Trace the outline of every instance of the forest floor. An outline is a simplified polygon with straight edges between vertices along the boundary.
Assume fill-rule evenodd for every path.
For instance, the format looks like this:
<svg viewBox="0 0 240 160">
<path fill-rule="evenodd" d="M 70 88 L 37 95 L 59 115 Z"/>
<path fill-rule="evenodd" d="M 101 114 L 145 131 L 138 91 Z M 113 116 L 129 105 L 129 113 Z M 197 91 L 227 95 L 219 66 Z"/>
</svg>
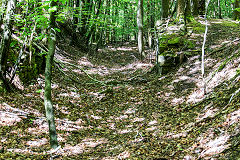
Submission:
<svg viewBox="0 0 240 160">
<path fill-rule="evenodd" d="M 54 74 L 52 88 L 58 138 L 61 148 L 53 153 L 49 152 L 48 126 L 45 117 L 45 112 L 43 102 L 44 76 L 40 75 L 36 82 L 17 93 L 6 93 L 0 96 L 0 133 L 1 137 L 0 148 L 0 159 L 49 159 L 53 157 L 57 159 L 101 159 L 105 160 L 116 159 L 184 159 L 188 160 L 199 159 L 228 159 L 237 160 L 240 156 L 240 100 L 239 96 L 240 86 L 239 66 L 240 58 L 240 29 L 238 24 L 232 21 L 210 20 L 206 46 L 205 69 L 206 93 L 202 90 L 201 61 L 201 47 L 204 33 L 193 33 L 189 36 L 196 44 L 193 54 L 182 64 L 171 67 L 160 76 L 156 76 L 153 72 L 148 72 L 153 65 L 151 56 L 140 62 L 136 45 L 130 44 L 115 46 L 109 46 L 96 53 L 81 53 L 77 48 L 71 47 L 62 42 L 58 45 L 55 57 L 56 64 L 54 68 Z M 148 49 L 149 55 L 154 55 L 153 51 Z"/>
</svg>

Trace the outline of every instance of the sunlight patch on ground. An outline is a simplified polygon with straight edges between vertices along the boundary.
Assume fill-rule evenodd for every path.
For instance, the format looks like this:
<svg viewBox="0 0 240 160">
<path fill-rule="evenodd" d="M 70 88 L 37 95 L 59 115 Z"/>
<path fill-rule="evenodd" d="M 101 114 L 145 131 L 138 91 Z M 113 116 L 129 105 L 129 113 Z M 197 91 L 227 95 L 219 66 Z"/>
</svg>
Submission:
<svg viewBox="0 0 240 160">
<path fill-rule="evenodd" d="M 202 121 L 202 120 L 207 118 L 210 117 L 214 117 L 217 112 L 219 109 L 211 107 L 211 108 L 206 109 L 204 112 L 204 113 L 199 114 L 197 118 L 196 119 L 197 122 Z"/>
<path fill-rule="evenodd" d="M 119 135 L 120 134 L 124 134 L 132 132 L 134 132 L 130 129 L 125 129 L 121 130 L 118 130 Z"/>
<path fill-rule="evenodd" d="M 119 159 L 126 159 L 130 157 L 130 153 L 127 151 L 125 151 L 121 153 L 116 157 Z"/>
<path fill-rule="evenodd" d="M 175 106 L 184 102 L 185 101 L 184 98 L 186 97 L 182 97 L 180 98 L 174 98 L 171 103 L 171 105 Z"/>
<path fill-rule="evenodd" d="M 0 111 L 0 126 L 10 126 L 14 125 L 22 120 L 22 119 L 18 117 L 19 116 L 13 113 L 8 112 L 4 112 Z"/>
<path fill-rule="evenodd" d="M 224 68 L 224 69 L 218 72 L 214 75 L 214 71 L 205 78 L 206 86 L 206 91 L 207 93 L 211 93 L 215 87 L 216 87 L 222 83 L 226 80 L 229 80 L 235 76 L 236 72 L 236 71 L 237 66 L 235 65 L 240 63 L 240 59 L 236 59 L 232 62 L 229 62 Z M 200 73 L 201 72 L 200 65 L 201 65 L 200 61 L 196 61 L 195 64 L 196 67 L 195 68 L 189 67 L 189 72 L 188 70 L 187 75 L 192 75 L 196 74 L 195 79 L 192 78 L 193 81 L 195 81 L 197 88 L 195 89 L 194 90 L 191 95 L 188 96 L 187 104 L 188 103 L 195 103 L 200 101 L 204 99 L 205 95 L 204 94 L 202 79 Z M 208 67 L 209 68 L 213 68 L 213 70 L 217 70 L 222 63 L 223 62 L 216 63 L 216 60 L 210 59 L 206 59 L 205 62 L 206 71 Z M 197 76 L 196 72 L 199 72 L 198 77 Z"/>
<path fill-rule="evenodd" d="M 145 120 L 145 118 L 142 118 L 136 117 L 131 121 L 134 122 L 141 122 Z"/>
<path fill-rule="evenodd" d="M 43 139 L 40 139 L 36 141 L 30 141 L 26 142 L 27 145 L 31 147 L 39 147 L 48 143 L 48 140 L 45 138 L 41 138 Z"/>
<path fill-rule="evenodd" d="M 170 139 L 175 138 L 185 137 L 189 134 L 187 132 L 184 132 L 180 133 L 169 133 L 164 136 L 164 138 L 166 138 Z"/>
<path fill-rule="evenodd" d="M 134 51 L 132 50 L 137 48 L 136 47 L 118 47 L 117 50 L 120 51 Z"/>
<path fill-rule="evenodd" d="M 81 126 L 84 122 L 80 119 L 74 122 L 67 119 L 56 119 L 56 128 L 57 130 L 68 131 L 74 131 L 82 129 L 86 129 L 86 127 Z M 40 117 L 33 121 L 33 124 L 37 125 L 39 127 L 35 128 L 30 128 L 29 127 L 28 132 L 32 134 L 47 133 L 48 131 L 48 125 L 45 117 Z"/>
<path fill-rule="evenodd" d="M 91 115 L 92 118 L 96 120 L 98 120 L 102 119 L 102 117 L 93 115 Z"/>
<path fill-rule="evenodd" d="M 94 67 L 94 65 L 89 61 L 87 57 L 83 57 L 79 60 L 78 61 L 78 65 L 83 66 L 90 67 Z"/>
<path fill-rule="evenodd" d="M 155 126 L 153 126 L 148 128 L 147 127 L 146 131 L 152 131 L 157 130 L 157 127 Z"/>
<path fill-rule="evenodd" d="M 225 143 L 229 140 L 230 136 L 228 135 L 223 135 L 221 136 L 220 136 L 214 139 L 215 140 L 210 140 L 210 141 L 206 143 L 205 140 L 201 141 L 200 140 L 200 145 L 199 147 L 203 148 L 203 150 L 200 155 L 200 158 L 206 158 L 220 153 L 230 146 L 230 145 Z"/>
<path fill-rule="evenodd" d="M 25 89 L 23 84 L 20 78 L 19 79 L 19 75 L 16 74 L 12 82 L 14 85 L 16 87 L 21 90 L 24 90 Z"/>
<path fill-rule="evenodd" d="M 67 144 L 61 149 L 62 153 L 62 155 L 76 155 L 80 154 L 89 150 L 88 148 L 94 148 L 98 146 L 103 144 L 108 143 L 107 139 L 103 138 L 98 139 L 90 138 L 86 138 L 81 141 L 83 142 L 74 146 L 70 146 L 72 145 Z"/>
<path fill-rule="evenodd" d="M 78 98 L 81 96 L 77 93 L 75 92 L 71 92 L 69 93 L 61 93 L 57 96 L 70 97 L 74 98 Z"/>
<path fill-rule="evenodd" d="M 22 118 L 26 118 L 28 113 L 24 111 L 17 108 L 14 108 L 5 103 L 1 103 L 3 104 L 0 104 L 0 126 L 10 126 L 14 125 L 22 120 Z"/>
<path fill-rule="evenodd" d="M 27 149 L 23 149 L 13 148 L 15 149 L 10 148 L 6 150 L 9 152 L 16 153 L 28 154 L 33 155 L 40 155 L 44 153 L 34 152 L 30 149 L 26 148 Z"/>
<path fill-rule="evenodd" d="M 128 74 L 131 70 L 134 71 L 138 69 L 147 69 L 153 66 L 152 64 L 137 62 L 133 62 L 135 63 L 129 64 L 127 65 L 122 67 L 118 67 L 108 68 L 104 66 L 98 66 L 92 67 L 89 69 L 84 70 L 89 74 L 97 74 L 103 76 L 104 76 L 118 72 L 120 72 L 129 71 L 125 73 Z M 73 71 L 79 74 L 83 74 L 83 72 L 79 69 L 74 69 Z"/>
<path fill-rule="evenodd" d="M 207 79 L 206 77 L 207 85 L 207 92 L 211 92 L 214 88 L 222 83 L 226 80 L 230 80 L 232 78 L 236 75 L 236 70 L 237 66 L 234 66 L 234 63 L 236 64 L 237 63 L 239 64 L 240 63 L 240 59 L 238 59 L 238 60 L 233 63 L 230 63 L 225 66 L 224 69 L 219 72 L 218 72 L 214 75 L 212 74 L 208 75 Z M 219 63 L 215 66 L 220 66 L 221 64 Z M 213 75 L 213 79 L 212 77 Z"/>
<path fill-rule="evenodd" d="M 217 24 L 222 24 L 224 22 L 220 21 L 213 21 L 210 23 Z"/>
<path fill-rule="evenodd" d="M 135 114 L 137 109 L 133 108 L 129 108 L 126 112 L 125 110 L 125 114 Z"/>
<path fill-rule="evenodd" d="M 150 126 L 153 125 L 157 125 L 159 123 L 155 120 L 151 121 L 147 124 Z"/>
<path fill-rule="evenodd" d="M 70 55 L 61 55 L 58 53 L 57 52 L 54 56 L 55 58 L 63 61 L 71 62 L 72 60 L 68 58 L 66 58 Z M 67 53 L 65 52 L 67 54 L 69 53 Z M 63 50 L 62 51 L 64 52 Z"/>
<path fill-rule="evenodd" d="M 225 123 L 229 126 L 235 123 L 240 123 L 240 109 L 236 111 L 235 111 L 230 114 L 227 115 L 227 118 Z"/>
</svg>

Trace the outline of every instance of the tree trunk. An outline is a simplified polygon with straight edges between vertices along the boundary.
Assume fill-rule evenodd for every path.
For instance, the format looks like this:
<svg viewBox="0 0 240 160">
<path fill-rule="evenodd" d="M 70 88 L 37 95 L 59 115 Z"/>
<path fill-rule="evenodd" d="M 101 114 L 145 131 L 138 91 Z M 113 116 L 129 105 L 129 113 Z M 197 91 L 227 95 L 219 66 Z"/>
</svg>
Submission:
<svg viewBox="0 0 240 160">
<path fill-rule="evenodd" d="M 49 50 L 46 61 L 45 76 L 45 86 L 44 101 L 46 116 L 49 127 L 50 142 L 51 148 L 56 149 L 58 146 L 57 136 L 55 123 L 54 118 L 53 107 L 51 95 L 51 88 L 52 70 L 53 60 L 55 51 L 56 43 L 56 31 L 54 30 L 55 26 L 55 16 L 56 12 L 51 12 L 50 15 L 50 21 L 49 40 Z M 52 8 L 54 6 L 56 6 L 56 2 L 53 0 L 52 0 L 51 4 Z"/>
<path fill-rule="evenodd" d="M 185 8 L 185 0 L 178 0 L 177 3 L 177 19 L 179 20 L 184 18 Z"/>
<path fill-rule="evenodd" d="M 161 15 L 162 19 L 164 19 L 168 18 L 169 12 L 169 0 L 162 0 L 162 17 Z"/>
<path fill-rule="evenodd" d="M 8 0 L 7 6 L 6 13 L 4 20 L 3 19 L 4 29 L 2 35 L 0 50 L 0 80 L 2 80 L 5 88 L 9 90 L 10 88 L 8 87 L 10 87 L 7 81 L 6 76 L 6 67 L 8 56 L 8 54 L 10 46 L 11 41 L 12 27 L 12 16 L 13 16 L 16 5 L 16 0 Z"/>
<path fill-rule="evenodd" d="M 144 51 L 143 36 L 143 0 L 138 0 L 138 6 L 137 17 L 138 33 L 138 50 L 141 57 L 142 60 L 145 56 Z"/>
<path fill-rule="evenodd" d="M 199 4 L 198 0 L 194 0 L 192 1 L 193 3 L 193 16 L 196 17 L 199 15 L 198 8 L 198 2 Z"/>
<path fill-rule="evenodd" d="M 74 14 L 73 19 L 73 31 L 72 35 L 71 44 L 75 44 L 74 45 L 78 46 L 79 40 L 80 40 L 79 37 L 77 30 L 78 28 L 77 29 L 79 21 L 78 15 L 79 17 L 79 11 L 80 1 L 78 0 L 76 0 L 75 5 L 76 3 L 75 10 L 72 12 L 74 13 L 73 16 Z"/>
<path fill-rule="evenodd" d="M 200 16 L 201 15 L 205 15 L 205 0 L 199 0 L 199 9 L 198 7 L 199 11 Z"/>
<path fill-rule="evenodd" d="M 185 0 L 186 4 L 185 9 L 185 20 L 188 22 L 192 22 L 194 19 L 193 15 L 192 17 L 191 8 L 191 4 L 190 0 Z"/>
<path fill-rule="evenodd" d="M 148 20 L 148 44 L 149 48 L 152 48 L 153 44 L 153 38 L 152 31 L 154 27 L 154 12 L 153 7 L 154 5 L 152 1 L 148 0 L 147 5 L 148 15 L 147 19 L 148 18 L 147 22 Z"/>
<path fill-rule="evenodd" d="M 221 5 L 220 0 L 218 0 L 218 15 L 219 19 L 222 19 L 221 10 Z"/>
<path fill-rule="evenodd" d="M 236 10 L 234 10 L 233 19 L 235 20 L 239 20 L 240 18 L 240 12 L 239 12 Z M 235 0 L 234 3 L 234 9 L 239 8 L 240 7 L 239 2 L 239 0 Z"/>
</svg>

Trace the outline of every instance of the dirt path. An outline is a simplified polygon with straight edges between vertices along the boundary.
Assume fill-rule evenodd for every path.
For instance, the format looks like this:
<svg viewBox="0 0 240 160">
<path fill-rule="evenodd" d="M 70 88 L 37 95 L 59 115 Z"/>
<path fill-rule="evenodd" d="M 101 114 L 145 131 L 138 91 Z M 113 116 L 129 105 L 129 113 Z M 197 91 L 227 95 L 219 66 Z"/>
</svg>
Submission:
<svg viewBox="0 0 240 160">
<path fill-rule="evenodd" d="M 239 88 L 238 80 L 234 83 L 229 81 L 235 75 L 240 59 L 232 55 L 238 54 L 239 41 L 229 42 L 239 38 L 239 28 L 233 22 L 217 21 L 212 21 L 209 27 L 207 46 L 206 68 L 207 94 L 203 95 L 200 67 L 201 63 L 200 54 L 189 57 L 187 62 L 177 67 L 161 77 L 157 77 L 153 74 L 145 74 L 153 65 L 147 59 L 144 64 L 138 61 L 137 50 L 135 46 L 131 45 L 120 47 L 109 47 L 97 53 L 81 53 L 77 50 L 68 46 L 60 46 L 56 55 L 59 64 L 54 68 L 53 89 L 53 97 L 58 134 L 58 138 L 61 148 L 56 154 L 58 159 L 170 159 L 197 159 L 201 158 L 206 159 L 212 157 L 226 159 L 239 153 L 231 150 L 224 151 L 227 147 L 231 148 L 232 138 L 240 134 L 238 123 L 240 118 L 239 99 L 233 96 L 233 100 L 228 104 L 232 94 Z M 36 84 L 31 85 L 19 94 L 7 94 L 0 97 L 0 120 L 1 148 L 0 159 L 14 158 L 46 159 L 50 157 L 48 139 L 48 127 L 44 117 L 43 96 L 44 77 L 40 76 Z M 201 35 L 191 34 L 192 37 L 200 47 L 202 39 Z M 229 59 L 221 69 L 222 65 L 225 59 Z M 62 73 L 58 70 L 57 66 L 61 68 Z"/>
</svg>

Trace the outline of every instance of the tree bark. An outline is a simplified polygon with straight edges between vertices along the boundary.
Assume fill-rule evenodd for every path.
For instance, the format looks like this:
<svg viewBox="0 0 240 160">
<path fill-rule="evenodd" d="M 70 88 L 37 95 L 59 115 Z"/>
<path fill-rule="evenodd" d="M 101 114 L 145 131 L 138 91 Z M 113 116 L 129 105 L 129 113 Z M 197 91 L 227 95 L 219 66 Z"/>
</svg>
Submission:
<svg viewBox="0 0 240 160">
<path fill-rule="evenodd" d="M 138 33 L 138 50 L 141 57 L 142 60 L 145 56 L 144 51 L 143 36 L 143 0 L 138 0 L 138 4 L 137 17 Z"/>
<path fill-rule="evenodd" d="M 191 4 L 190 0 L 185 0 L 186 5 L 185 3 L 186 7 L 185 5 L 185 18 L 187 22 L 191 22 L 195 19 L 194 18 L 192 15 L 191 8 Z"/>
<path fill-rule="evenodd" d="M 57 136 L 55 123 L 53 110 L 53 105 L 51 95 L 51 88 L 52 70 L 53 60 L 55 51 L 56 43 L 56 31 L 54 30 L 55 26 L 55 21 L 56 17 L 55 16 L 56 12 L 51 12 L 50 15 L 50 21 L 49 40 L 49 50 L 46 61 L 45 76 L 45 86 L 44 101 L 46 116 L 49 127 L 50 142 L 51 148 L 56 149 L 58 146 Z M 53 0 L 51 2 L 51 7 L 56 6 L 56 2 Z"/>
<path fill-rule="evenodd" d="M 10 89 L 10 87 L 7 81 L 6 76 L 6 67 L 8 56 L 8 54 L 10 46 L 11 41 L 12 27 L 12 16 L 13 16 L 16 5 L 16 0 L 8 0 L 7 5 L 6 14 L 4 20 L 3 19 L 4 29 L 2 35 L 0 50 L 0 80 L 2 80 L 5 88 L 8 90 Z"/>
<path fill-rule="evenodd" d="M 197 17 L 199 15 L 198 8 L 198 2 L 199 4 L 198 0 L 194 0 L 192 1 L 193 3 L 193 13 L 192 13 L 194 17 Z"/>
<path fill-rule="evenodd" d="M 199 9 L 198 7 L 199 11 L 200 16 L 201 15 L 205 15 L 205 0 L 199 0 Z"/>
<path fill-rule="evenodd" d="M 164 19 L 168 18 L 169 12 L 169 0 L 162 0 L 162 19 Z"/>
<path fill-rule="evenodd" d="M 183 19 L 184 18 L 185 8 L 185 0 L 177 0 L 177 19 Z"/>
<path fill-rule="evenodd" d="M 222 16 L 221 13 L 222 15 L 221 10 L 221 5 L 220 0 L 218 0 L 218 15 L 219 19 L 222 19 Z"/>
<path fill-rule="evenodd" d="M 236 10 L 234 10 L 233 19 L 235 20 L 239 20 L 240 18 L 240 12 L 239 12 Z M 235 0 L 234 3 L 234 9 L 239 8 L 240 7 L 239 2 L 239 0 Z"/>
</svg>

